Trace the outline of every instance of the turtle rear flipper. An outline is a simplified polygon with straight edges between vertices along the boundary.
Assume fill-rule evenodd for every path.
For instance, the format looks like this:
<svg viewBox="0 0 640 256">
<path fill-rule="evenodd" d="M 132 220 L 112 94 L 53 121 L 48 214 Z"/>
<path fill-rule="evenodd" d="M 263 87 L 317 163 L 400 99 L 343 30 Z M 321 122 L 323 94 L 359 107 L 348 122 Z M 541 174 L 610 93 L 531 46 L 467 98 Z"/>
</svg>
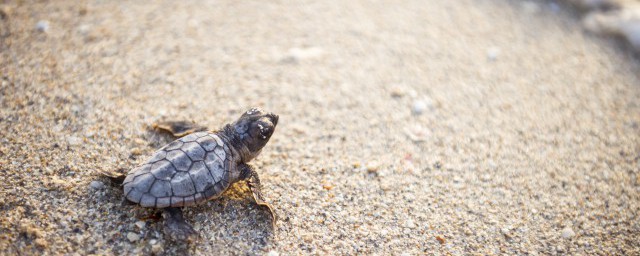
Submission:
<svg viewBox="0 0 640 256">
<path fill-rule="evenodd" d="M 192 133 L 209 130 L 208 128 L 203 126 L 198 125 L 192 122 L 186 121 L 163 121 L 161 122 L 155 123 L 151 126 L 154 130 L 161 131 L 168 133 L 177 138 L 183 137 Z"/>
<path fill-rule="evenodd" d="M 108 178 L 112 184 L 120 186 L 124 181 L 126 177 L 126 172 L 122 169 L 117 169 L 119 170 L 112 171 L 106 170 L 102 170 L 99 172 L 101 176 Z"/>
<path fill-rule="evenodd" d="M 110 181 L 113 186 L 117 186 L 119 187 L 123 185 L 124 181 L 126 178 L 126 171 L 123 170 L 125 169 L 117 169 L 119 170 L 111 171 L 105 171 L 103 170 L 99 172 L 100 176 L 105 177 Z M 123 197 L 121 202 L 120 204 L 121 206 L 134 205 L 135 203 L 130 201 L 125 198 L 127 197 Z"/>
<path fill-rule="evenodd" d="M 181 208 L 175 207 L 169 207 L 164 209 L 163 215 L 164 219 L 164 225 L 165 227 L 164 232 L 172 239 L 178 241 L 182 241 L 191 242 L 200 237 L 198 234 L 191 225 L 190 225 L 184 220 Z"/>
</svg>

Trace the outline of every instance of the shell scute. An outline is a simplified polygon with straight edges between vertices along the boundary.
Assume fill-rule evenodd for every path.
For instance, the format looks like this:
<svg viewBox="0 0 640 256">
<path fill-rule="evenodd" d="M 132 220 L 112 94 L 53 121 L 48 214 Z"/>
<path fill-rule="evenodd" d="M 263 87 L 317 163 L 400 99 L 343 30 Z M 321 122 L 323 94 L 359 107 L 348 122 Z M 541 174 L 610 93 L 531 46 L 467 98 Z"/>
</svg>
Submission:
<svg viewBox="0 0 640 256">
<path fill-rule="evenodd" d="M 206 152 L 200 145 L 198 142 L 189 142 L 184 144 L 181 148 L 183 152 L 185 152 L 188 157 L 193 161 L 199 161 L 203 160 Z"/>
<path fill-rule="evenodd" d="M 185 197 L 186 196 L 190 196 L 196 193 L 195 185 L 194 185 L 190 176 L 189 173 L 185 172 L 180 172 L 175 175 L 171 181 L 171 187 L 174 195 L 177 196 Z"/>
<path fill-rule="evenodd" d="M 175 168 L 179 171 L 188 171 L 190 166 L 192 162 L 190 158 L 183 151 L 179 150 L 172 150 L 167 153 L 167 160 L 171 162 Z"/>
</svg>

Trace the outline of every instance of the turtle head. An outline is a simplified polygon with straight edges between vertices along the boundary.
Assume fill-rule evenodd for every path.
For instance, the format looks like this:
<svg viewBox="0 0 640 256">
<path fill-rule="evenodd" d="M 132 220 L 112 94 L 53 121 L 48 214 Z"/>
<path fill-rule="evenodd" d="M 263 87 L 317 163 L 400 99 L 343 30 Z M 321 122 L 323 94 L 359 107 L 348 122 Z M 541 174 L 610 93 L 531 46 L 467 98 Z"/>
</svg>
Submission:
<svg viewBox="0 0 640 256">
<path fill-rule="evenodd" d="M 245 148 L 248 150 L 240 150 L 244 163 L 252 159 L 258 155 L 263 147 L 267 144 L 274 131 L 278 121 L 278 115 L 272 113 L 268 113 L 258 108 L 252 108 L 244 113 L 237 121 L 232 124 L 234 134 L 241 145 L 236 145 L 236 148 Z"/>
</svg>

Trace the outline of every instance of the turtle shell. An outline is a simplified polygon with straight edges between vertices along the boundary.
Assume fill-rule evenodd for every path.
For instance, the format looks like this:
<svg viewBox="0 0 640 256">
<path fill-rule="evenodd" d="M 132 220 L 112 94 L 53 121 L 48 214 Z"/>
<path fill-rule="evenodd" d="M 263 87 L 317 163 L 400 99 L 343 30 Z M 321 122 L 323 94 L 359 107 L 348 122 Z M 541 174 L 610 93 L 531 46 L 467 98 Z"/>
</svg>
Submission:
<svg viewBox="0 0 640 256">
<path fill-rule="evenodd" d="M 229 168 L 231 160 L 230 150 L 215 133 L 205 132 L 197 132 L 181 138 L 174 141 L 155 152 L 149 159 L 139 166 L 129 171 L 123 183 L 125 196 L 128 200 L 139 204 L 144 207 L 152 207 L 157 208 L 190 206 L 218 196 L 229 186 Z"/>
</svg>

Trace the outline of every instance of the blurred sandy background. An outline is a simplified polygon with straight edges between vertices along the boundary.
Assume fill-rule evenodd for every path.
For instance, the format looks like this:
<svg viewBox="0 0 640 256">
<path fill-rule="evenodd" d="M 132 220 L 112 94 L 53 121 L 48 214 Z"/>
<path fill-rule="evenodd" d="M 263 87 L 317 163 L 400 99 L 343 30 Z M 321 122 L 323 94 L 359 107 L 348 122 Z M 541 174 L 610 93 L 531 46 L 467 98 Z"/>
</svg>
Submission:
<svg viewBox="0 0 640 256">
<path fill-rule="evenodd" d="M 6 1 L 1 4 L 0 37 L 0 254 L 245 254 L 254 255 L 453 254 L 639 254 L 640 240 L 640 64 L 627 44 L 585 32 L 581 14 L 563 3 L 545 1 L 470 0 L 436 1 L 81 1 Z M 281 115 L 276 133 L 254 164 L 261 174 L 265 195 L 281 217 L 276 231 L 271 231 L 268 214 L 254 204 L 244 184 L 235 185 L 223 198 L 186 210 L 186 217 L 204 238 L 191 246 L 164 239 L 161 224 L 152 210 L 120 205 L 123 193 L 97 174 L 101 171 L 133 168 L 158 147 L 158 139 L 147 127 L 156 120 L 183 119 L 216 128 L 237 118 L 241 112 L 255 105 Z"/>
</svg>

